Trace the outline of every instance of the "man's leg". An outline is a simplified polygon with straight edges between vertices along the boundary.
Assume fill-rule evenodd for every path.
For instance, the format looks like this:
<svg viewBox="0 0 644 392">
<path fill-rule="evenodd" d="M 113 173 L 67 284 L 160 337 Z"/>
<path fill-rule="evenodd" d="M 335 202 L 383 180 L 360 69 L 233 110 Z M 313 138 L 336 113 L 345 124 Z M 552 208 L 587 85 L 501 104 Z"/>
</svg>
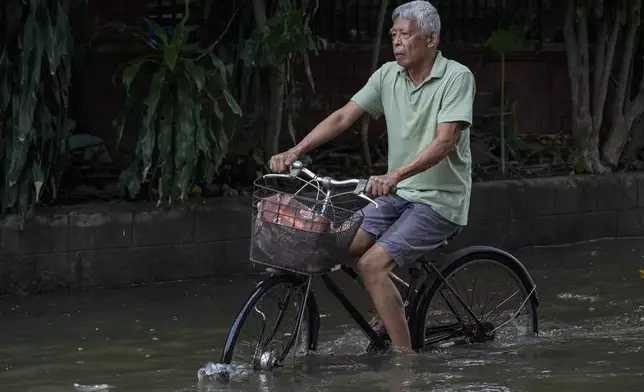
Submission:
<svg viewBox="0 0 644 392">
<path fill-rule="evenodd" d="M 350 246 L 348 257 L 345 263 L 346 264 L 354 268 L 357 268 L 357 263 L 360 258 L 368 250 L 375 244 L 376 240 L 376 236 L 360 228 L 357 233 L 352 242 Z"/>
<path fill-rule="evenodd" d="M 345 264 L 355 269 L 358 273 L 362 275 L 358 267 L 358 260 L 375 244 L 377 239 L 389 229 L 401 215 L 403 211 L 398 199 L 394 196 L 377 197 L 376 201 L 380 207 L 376 209 L 374 205 L 370 203 L 362 210 L 364 216 L 364 220 L 362 226 L 358 231 L 351 244 L 348 257 Z M 377 330 L 382 329 L 382 322 L 376 315 L 370 322 L 371 327 Z"/>
<path fill-rule="evenodd" d="M 380 245 L 375 244 L 361 257 L 358 263 L 358 270 L 369 293 L 376 308 L 378 314 L 382 320 L 394 346 L 407 349 L 411 349 L 411 343 L 409 331 L 404 312 L 402 298 L 397 288 L 394 283 L 389 277 L 389 273 L 395 266 L 394 262 L 387 252 Z"/>
<path fill-rule="evenodd" d="M 428 205 L 408 202 L 397 196 L 393 203 L 398 209 L 403 211 L 401 215 L 388 230 L 380 235 L 376 244 L 365 253 L 358 263 L 358 269 L 377 309 L 378 314 L 391 338 L 394 345 L 404 348 L 411 348 L 408 327 L 406 323 L 401 296 L 388 274 L 397 265 L 402 267 L 443 244 L 446 239 L 461 227 L 442 217 Z"/>
<path fill-rule="evenodd" d="M 357 268 L 357 262 L 363 254 L 373 246 L 378 238 L 389 229 L 400 216 L 402 212 L 394 197 L 390 196 L 376 198 L 376 201 L 379 205 L 379 209 L 370 203 L 362 209 L 364 219 L 361 227 L 354 238 L 350 247 L 347 261 L 344 263 L 354 268 Z"/>
</svg>

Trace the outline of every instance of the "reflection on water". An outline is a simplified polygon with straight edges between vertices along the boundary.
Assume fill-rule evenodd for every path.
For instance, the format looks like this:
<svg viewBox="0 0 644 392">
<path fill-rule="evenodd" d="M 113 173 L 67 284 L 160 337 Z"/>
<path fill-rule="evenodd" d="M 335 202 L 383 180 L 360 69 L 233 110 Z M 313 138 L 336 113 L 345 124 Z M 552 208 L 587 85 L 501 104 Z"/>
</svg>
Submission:
<svg viewBox="0 0 644 392">
<path fill-rule="evenodd" d="M 157 285 L 116 290 L 98 290 L 68 295 L 0 299 L 0 390 L 4 392 L 87 391 L 334 391 L 582 391 L 586 392 L 640 390 L 644 377 L 644 283 L 637 270 L 644 268 L 644 241 L 618 241 L 555 249 L 532 250 L 519 253 L 537 283 L 540 299 L 541 336 L 527 340 L 497 341 L 490 345 L 440 350 L 418 355 L 365 354 L 367 341 L 335 301 L 316 286 L 316 292 L 323 314 L 320 352 L 300 358 L 294 369 L 269 373 L 256 373 L 235 367 L 229 382 L 223 383 L 207 376 L 219 371 L 217 363 L 228 328 L 237 310 L 256 283 L 252 278 Z M 367 298 L 356 285 L 342 285 L 369 310 L 370 306 Z"/>
</svg>

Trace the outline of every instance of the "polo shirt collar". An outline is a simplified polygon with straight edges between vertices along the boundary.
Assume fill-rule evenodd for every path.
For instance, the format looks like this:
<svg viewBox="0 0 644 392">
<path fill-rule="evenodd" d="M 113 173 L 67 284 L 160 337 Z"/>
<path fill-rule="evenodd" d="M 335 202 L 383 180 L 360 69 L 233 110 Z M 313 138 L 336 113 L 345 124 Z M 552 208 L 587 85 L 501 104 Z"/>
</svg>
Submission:
<svg viewBox="0 0 644 392">
<path fill-rule="evenodd" d="M 429 76 L 425 81 L 430 80 L 436 78 L 442 78 L 446 72 L 447 64 L 447 59 L 444 58 L 441 51 L 437 49 L 436 59 Z M 407 69 L 397 64 L 399 74 L 407 77 Z"/>
</svg>

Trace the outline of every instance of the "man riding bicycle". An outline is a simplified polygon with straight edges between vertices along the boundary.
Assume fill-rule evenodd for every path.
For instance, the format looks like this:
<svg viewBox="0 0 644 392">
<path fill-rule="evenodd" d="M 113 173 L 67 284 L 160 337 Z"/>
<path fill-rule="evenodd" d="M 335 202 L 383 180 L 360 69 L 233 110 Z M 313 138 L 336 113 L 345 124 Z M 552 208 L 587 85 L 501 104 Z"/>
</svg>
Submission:
<svg viewBox="0 0 644 392">
<path fill-rule="evenodd" d="M 363 209 L 364 221 L 350 247 L 348 264 L 357 268 L 394 347 L 411 350 L 411 343 L 400 294 L 388 274 L 396 265 L 402 267 L 444 244 L 448 238 L 467 224 L 471 186 L 470 130 L 475 92 L 475 78 L 468 68 L 444 57 L 438 49 L 441 23 L 437 10 L 427 1 L 411 1 L 396 8 L 392 16 L 391 38 L 396 61 L 388 62 L 381 66 L 347 104 L 330 115 L 313 129 L 296 147 L 270 158 L 271 171 L 283 172 L 300 156 L 341 134 L 366 112 L 374 118 L 385 115 L 388 137 L 388 170 L 386 174 L 370 177 L 366 189 L 367 193 L 377 197 L 379 209 L 370 204 Z"/>
</svg>

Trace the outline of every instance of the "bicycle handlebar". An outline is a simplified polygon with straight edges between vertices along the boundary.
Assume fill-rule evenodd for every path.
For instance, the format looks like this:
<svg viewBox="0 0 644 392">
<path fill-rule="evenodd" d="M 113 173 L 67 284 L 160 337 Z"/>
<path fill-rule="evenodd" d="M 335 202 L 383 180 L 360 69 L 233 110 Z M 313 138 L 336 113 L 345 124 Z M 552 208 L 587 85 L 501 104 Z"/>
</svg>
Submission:
<svg viewBox="0 0 644 392">
<path fill-rule="evenodd" d="M 320 182 L 323 187 L 327 189 L 331 189 L 337 187 L 353 186 L 357 186 L 364 182 L 364 186 L 358 191 L 363 192 L 367 182 L 367 180 L 356 179 L 340 180 L 336 180 L 328 176 L 320 177 L 305 167 L 301 161 L 295 161 L 291 166 L 291 176 L 295 177 L 302 173 L 306 175 L 311 180 L 316 180 Z"/>
<path fill-rule="evenodd" d="M 317 175 L 310 170 L 306 168 L 302 162 L 298 160 L 291 165 L 289 174 L 268 174 L 263 177 L 268 178 L 294 178 L 299 177 L 301 173 L 303 174 L 311 180 L 314 180 L 319 182 L 321 186 L 329 191 L 333 188 L 355 186 L 353 193 L 357 196 L 362 198 L 374 204 L 378 209 L 378 205 L 375 201 L 365 194 L 365 190 L 368 180 L 366 179 L 358 179 L 336 180 L 328 176 L 321 177 Z M 395 189 L 391 192 L 394 193 Z"/>
</svg>

